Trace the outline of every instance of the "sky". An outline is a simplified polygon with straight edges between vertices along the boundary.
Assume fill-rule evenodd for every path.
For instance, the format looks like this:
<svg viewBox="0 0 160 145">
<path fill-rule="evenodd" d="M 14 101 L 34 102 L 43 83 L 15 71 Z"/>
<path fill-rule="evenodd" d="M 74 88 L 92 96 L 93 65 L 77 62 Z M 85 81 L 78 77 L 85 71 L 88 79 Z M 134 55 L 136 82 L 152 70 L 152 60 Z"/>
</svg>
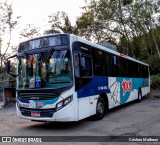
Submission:
<svg viewBox="0 0 160 145">
<path fill-rule="evenodd" d="M 19 39 L 18 32 L 18 30 L 20 30 L 24 28 L 26 24 L 32 24 L 35 26 L 40 27 L 41 31 L 42 30 L 44 29 L 44 25 L 47 24 L 48 20 L 48 16 L 58 11 L 62 11 L 66 12 L 71 20 L 71 23 L 74 24 L 77 17 L 81 15 L 82 11 L 81 7 L 85 5 L 85 0 L 8 0 L 9 3 L 12 3 L 13 14 L 16 18 L 16 16 L 21 16 L 20 20 L 19 21 L 19 27 L 18 25 L 17 30 L 14 31 L 12 40 L 12 45 L 16 45 L 16 42 L 22 41 L 17 39 Z M 2 53 L 3 51 L 5 49 L 2 49 Z"/>
<path fill-rule="evenodd" d="M 48 15 L 49 15 L 56 12 L 57 11 L 63 11 L 67 13 L 72 20 L 72 22 L 74 22 L 76 17 L 79 16 L 82 11 L 80 8 L 80 7 L 84 5 L 85 1 L 86 0 L 10 0 L 12 3 L 14 15 L 22 16 L 21 21 L 22 19 L 22 23 L 31 23 L 36 24 L 43 23 L 46 19 L 47 21 Z"/>
</svg>

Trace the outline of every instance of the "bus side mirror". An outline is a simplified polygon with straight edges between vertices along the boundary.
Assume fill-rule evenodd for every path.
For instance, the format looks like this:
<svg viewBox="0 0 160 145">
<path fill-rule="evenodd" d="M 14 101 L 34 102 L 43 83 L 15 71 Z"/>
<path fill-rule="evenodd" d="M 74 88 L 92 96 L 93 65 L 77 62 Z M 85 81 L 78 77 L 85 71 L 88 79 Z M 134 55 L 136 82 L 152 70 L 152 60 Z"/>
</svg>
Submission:
<svg viewBox="0 0 160 145">
<path fill-rule="evenodd" d="M 14 74 L 13 74 L 12 70 L 11 72 L 13 66 L 12 65 L 11 63 L 13 62 L 9 59 L 15 58 L 16 57 L 17 59 L 17 55 L 14 55 L 8 58 L 7 59 L 7 73 L 12 76 L 15 77 L 19 76 Z"/>
</svg>

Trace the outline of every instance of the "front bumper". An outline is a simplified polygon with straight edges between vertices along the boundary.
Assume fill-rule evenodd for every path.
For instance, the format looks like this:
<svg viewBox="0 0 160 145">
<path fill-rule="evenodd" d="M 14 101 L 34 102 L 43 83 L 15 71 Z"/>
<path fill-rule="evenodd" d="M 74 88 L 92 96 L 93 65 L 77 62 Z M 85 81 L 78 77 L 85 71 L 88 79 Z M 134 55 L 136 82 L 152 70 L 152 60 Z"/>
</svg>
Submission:
<svg viewBox="0 0 160 145">
<path fill-rule="evenodd" d="M 42 115 L 41 117 L 31 117 L 31 112 L 37 111 L 37 110 L 25 108 L 21 108 L 21 111 L 18 107 L 16 102 L 17 117 L 18 116 L 25 119 L 41 121 L 54 122 L 52 121 L 66 122 L 73 121 L 77 121 L 76 118 L 76 114 L 71 102 L 70 104 L 69 104 L 63 108 L 57 111 L 49 109 L 47 110 L 44 109 L 38 110 Z"/>
</svg>

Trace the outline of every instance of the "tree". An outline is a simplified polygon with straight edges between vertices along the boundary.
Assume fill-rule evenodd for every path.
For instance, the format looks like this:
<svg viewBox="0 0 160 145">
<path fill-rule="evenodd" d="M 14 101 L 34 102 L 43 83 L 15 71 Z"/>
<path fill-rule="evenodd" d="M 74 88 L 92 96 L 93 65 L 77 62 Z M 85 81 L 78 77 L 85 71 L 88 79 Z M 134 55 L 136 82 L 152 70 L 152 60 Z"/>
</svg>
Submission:
<svg viewBox="0 0 160 145">
<path fill-rule="evenodd" d="M 93 37 L 97 41 L 102 41 L 100 40 L 108 41 L 109 39 L 114 40 L 120 40 L 117 44 L 121 48 L 122 52 L 133 57 L 138 58 L 142 58 L 141 55 L 146 55 L 150 57 L 156 53 L 160 56 L 159 47 L 159 39 L 157 36 L 158 32 L 157 31 L 157 23 L 153 16 L 153 12 L 156 8 L 156 4 L 154 2 L 150 1 L 131 3 L 131 1 L 121 0 L 111 0 L 113 1 L 105 0 L 91 0 L 84 8 L 83 6 L 84 11 L 81 17 L 79 17 L 78 21 L 81 27 L 80 26 L 81 35 L 88 37 L 93 40 Z M 120 41 L 123 40 L 123 43 Z"/>
<path fill-rule="evenodd" d="M 32 38 L 36 36 L 40 35 L 39 30 L 40 29 L 31 24 L 26 24 L 26 25 L 22 31 L 20 32 L 20 36 L 26 38 L 30 39 L 28 38 Z"/>
<path fill-rule="evenodd" d="M 68 33 L 77 34 L 77 28 L 76 26 L 72 26 L 71 23 L 71 22 L 68 16 L 65 12 L 58 12 L 49 16 L 49 20 L 48 23 L 49 23 L 51 28 L 49 30 L 45 30 L 45 34 L 61 33 L 63 32 L 64 33 Z"/>
<path fill-rule="evenodd" d="M 13 14 L 12 5 L 7 3 L 8 2 L 2 2 L 4 3 L 0 3 L 0 11 L 1 9 L 0 18 L 0 24 L 1 22 L 0 29 L 0 73 L 2 73 L 3 62 L 6 60 L 7 52 L 9 47 L 10 47 L 12 32 L 13 30 L 16 26 L 18 22 L 18 20 L 20 17 L 13 18 Z M 4 43 L 4 38 L 5 40 L 7 36 L 8 38 L 8 40 L 6 48 L 3 54 L 2 55 L 1 49 L 2 51 L 2 43 Z"/>
<path fill-rule="evenodd" d="M 152 1 L 137 1 L 136 0 L 134 4 L 131 0 L 89 0 L 83 8 L 83 11 L 82 15 L 78 17 L 74 26 L 71 25 L 69 18 L 65 12 L 59 12 L 51 16 L 50 19 L 51 29 L 47 32 L 51 33 L 60 32 L 77 34 L 78 35 L 84 37 L 97 43 L 97 42 L 106 41 L 111 42 L 118 45 L 120 52 L 133 57 L 137 59 L 143 60 L 151 65 L 153 61 L 152 57 L 155 58 L 155 55 L 160 61 L 160 30 L 159 26 L 160 22 L 158 18 L 154 19 L 153 14 L 157 9 L 157 5 Z"/>
</svg>

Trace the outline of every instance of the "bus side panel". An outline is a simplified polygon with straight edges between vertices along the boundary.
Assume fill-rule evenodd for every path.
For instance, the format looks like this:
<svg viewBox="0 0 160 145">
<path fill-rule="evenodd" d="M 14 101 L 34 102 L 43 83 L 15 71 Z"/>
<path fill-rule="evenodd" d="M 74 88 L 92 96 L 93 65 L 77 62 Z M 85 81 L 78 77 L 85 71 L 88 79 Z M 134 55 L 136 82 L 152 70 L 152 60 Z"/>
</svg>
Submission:
<svg viewBox="0 0 160 145">
<path fill-rule="evenodd" d="M 83 98 L 79 98 L 78 101 L 78 108 L 79 112 L 78 110 L 79 114 L 78 112 L 79 116 L 79 120 L 86 118 L 90 116 L 90 104 L 89 97 L 85 97 Z"/>
<path fill-rule="evenodd" d="M 98 98 L 98 95 L 94 95 L 96 96 L 87 97 L 78 99 L 78 103 L 79 113 L 79 120 L 86 118 L 95 114 L 96 114 L 96 106 Z"/>
<path fill-rule="evenodd" d="M 91 96 L 90 99 L 90 105 L 89 103 L 90 109 L 90 116 L 94 115 L 95 113 L 96 115 L 96 106 L 99 95 L 94 95 L 96 96 Z"/>
<path fill-rule="evenodd" d="M 142 88 L 142 96 L 143 96 L 147 95 L 150 91 L 150 88 L 149 87 L 146 87 Z"/>
<path fill-rule="evenodd" d="M 143 96 L 149 93 L 150 91 L 150 79 L 149 78 L 145 78 L 143 83 L 142 92 L 142 96 Z"/>
<path fill-rule="evenodd" d="M 140 87 L 141 88 L 143 83 L 143 79 L 130 78 L 114 77 L 110 77 L 109 80 L 109 87 L 111 92 L 112 93 L 108 94 L 109 98 L 110 98 L 109 101 L 112 101 L 113 105 L 112 105 L 108 108 L 111 108 L 127 103 L 136 99 L 137 99 L 138 95 L 138 91 Z"/>
<path fill-rule="evenodd" d="M 109 84 L 110 94 L 107 94 L 107 95 L 109 99 L 109 109 L 111 109 L 112 108 L 120 105 L 120 84 L 116 79 L 116 77 L 109 77 Z"/>
<path fill-rule="evenodd" d="M 136 100 L 138 97 L 138 89 L 133 89 L 135 90 L 132 90 L 131 94 L 130 92 L 129 101 L 131 101 Z"/>
<path fill-rule="evenodd" d="M 77 80 L 76 84 L 80 83 L 81 85 L 78 90 L 77 93 L 78 102 L 79 106 L 79 120 L 92 115 L 96 113 L 96 106 L 97 100 L 100 95 L 105 93 L 106 94 L 110 92 L 109 88 L 108 87 L 108 77 L 104 76 L 94 76 L 94 77 L 87 82 L 88 83 L 83 83 L 84 79 L 84 78 L 79 80 L 79 81 Z"/>
</svg>

